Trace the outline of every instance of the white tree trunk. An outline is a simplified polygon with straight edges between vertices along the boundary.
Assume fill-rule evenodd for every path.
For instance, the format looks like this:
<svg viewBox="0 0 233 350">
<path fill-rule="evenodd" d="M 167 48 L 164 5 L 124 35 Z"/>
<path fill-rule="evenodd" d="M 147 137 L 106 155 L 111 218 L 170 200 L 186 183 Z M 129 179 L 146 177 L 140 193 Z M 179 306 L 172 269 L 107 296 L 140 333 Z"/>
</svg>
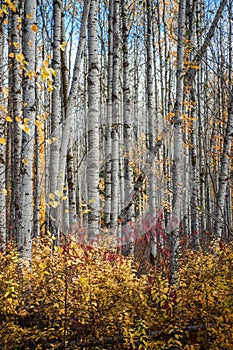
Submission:
<svg viewBox="0 0 233 350">
<path fill-rule="evenodd" d="M 182 139 L 183 135 L 182 130 L 183 92 L 184 84 L 184 50 L 185 28 L 185 20 L 186 0 L 180 0 L 179 5 L 178 28 L 177 60 L 176 85 L 176 99 L 174 109 L 175 114 L 174 119 L 174 150 L 173 173 L 173 193 L 172 214 L 173 230 L 171 240 L 171 250 L 170 273 L 170 283 L 172 284 L 176 283 L 178 270 L 179 246 L 179 234 L 180 214 L 182 202 L 181 203 L 182 185 L 181 181 L 183 169 L 182 158 Z"/>
<path fill-rule="evenodd" d="M 216 201 L 215 218 L 214 233 L 217 240 L 220 241 L 222 236 L 222 232 L 225 227 L 226 221 L 224 217 L 225 213 L 226 200 L 227 186 L 229 182 L 230 176 L 230 163 L 232 155 L 231 149 L 232 145 L 233 133 L 233 89 L 231 89 L 229 98 L 228 117 L 227 127 L 225 133 L 223 151 L 221 159 L 221 163 L 219 179 L 219 187 Z"/>
<path fill-rule="evenodd" d="M 155 215 L 155 185 L 156 187 L 155 178 L 155 159 L 151 154 L 154 146 L 155 140 L 155 134 L 154 130 L 155 128 L 154 121 L 155 117 L 154 104 L 154 90 L 153 67 L 153 61 L 152 38 L 152 20 L 151 15 L 152 7 L 151 0 L 147 0 L 147 39 L 146 43 L 147 47 L 147 69 L 146 67 L 147 87 L 146 91 L 147 97 L 147 104 L 148 126 L 148 135 L 149 157 L 148 187 L 149 205 L 149 210 L 152 217 Z M 151 261 L 155 263 L 157 243 L 156 240 L 156 232 L 151 233 L 150 241 L 150 245 Z"/>
<path fill-rule="evenodd" d="M 34 125 L 36 109 L 35 88 L 35 78 L 30 79 L 25 71 L 23 78 L 23 101 L 24 107 L 23 112 L 24 120 L 24 124 L 27 124 L 30 129 L 30 133 L 23 132 L 22 155 L 21 186 L 21 195 L 20 208 L 21 212 L 20 223 L 18 238 L 18 247 L 22 257 L 26 260 L 30 260 L 31 258 L 32 235 L 33 223 L 33 155 L 34 141 L 33 137 L 34 133 Z M 37 0 L 26 0 L 24 9 L 23 42 L 23 53 L 27 64 L 26 69 L 30 72 L 35 72 L 35 51 L 36 29 L 34 26 L 36 22 L 36 18 Z M 29 120 L 25 120 L 26 117 Z"/>
<path fill-rule="evenodd" d="M 130 163 L 130 155 L 132 144 L 132 110 L 130 88 L 129 63 L 129 57 L 128 38 L 129 34 L 127 14 L 127 1 L 122 0 L 122 20 L 123 48 L 122 46 L 123 54 L 123 116 L 123 143 L 125 155 L 124 164 L 124 180 L 125 196 L 125 200 L 124 207 L 128 206 L 128 202 L 131 196 L 133 189 L 133 174 L 132 167 Z M 128 210 L 127 216 L 125 218 L 127 222 L 132 218 L 133 212 L 133 206 L 132 204 Z"/>
<path fill-rule="evenodd" d="M 120 191 L 119 182 L 119 149 L 120 127 L 120 109 L 119 86 L 119 68 L 120 64 L 119 49 L 120 42 L 119 23 L 119 0 L 114 0 L 113 9 L 113 79 L 112 102 L 112 157 L 111 161 L 112 165 L 111 174 L 111 224 L 113 235 L 116 236 L 117 232 L 118 221 L 119 199 Z"/>
<path fill-rule="evenodd" d="M 11 212 L 13 232 L 14 238 L 17 239 L 17 229 L 19 225 L 21 213 L 20 204 L 20 198 L 21 178 L 20 174 L 21 166 L 21 155 L 22 135 L 22 131 L 19 125 L 19 119 L 16 118 L 22 118 L 21 114 L 22 110 L 22 86 L 21 79 L 19 79 L 19 74 L 22 74 L 22 70 L 20 67 L 20 63 L 16 60 L 16 55 L 22 52 L 22 45 L 20 35 L 18 28 L 18 24 L 19 16 L 22 15 L 19 0 L 15 4 L 18 12 L 12 12 L 11 17 L 11 27 L 10 31 L 12 43 L 17 43 L 11 46 L 11 51 L 14 55 L 14 57 L 10 58 L 12 66 L 10 73 L 10 78 L 12 82 L 11 87 L 10 100 L 12 111 L 13 127 L 12 147 L 13 163 L 14 171 L 12 175 L 13 179 L 12 190 L 12 205 Z"/>
<path fill-rule="evenodd" d="M 53 141 L 50 147 L 50 167 L 49 167 L 50 185 L 49 192 L 54 194 L 57 188 L 57 184 L 59 175 L 59 157 L 60 153 L 61 131 L 61 124 L 62 120 L 61 111 L 61 55 L 60 51 L 61 39 L 61 24 L 62 0 L 53 0 L 53 14 L 54 18 L 53 33 L 53 55 L 52 68 L 55 70 L 56 74 L 53 78 L 53 84 L 54 88 L 52 92 L 51 109 L 51 124 L 50 137 Z"/>
<path fill-rule="evenodd" d="M 4 142 L 0 144 L 0 251 L 4 249 L 6 244 L 6 199 L 7 191 L 6 193 L 5 168 L 6 161 L 5 154 L 5 147 Z M 0 66 L 3 67 L 4 65 L 4 49 L 5 45 L 4 34 L 4 28 L 1 24 L 0 27 Z M 2 110 L 0 116 L 0 138 L 5 139 L 5 120 Z M 4 86 L 3 76 L 1 73 L 0 78 L 0 87 Z M 1 90 L 0 95 L 0 100 L 4 102 L 4 96 Z"/>
<path fill-rule="evenodd" d="M 88 24 L 88 144 L 87 167 L 88 204 L 89 211 L 88 216 L 88 232 L 90 241 L 95 240 L 95 237 L 99 232 L 100 207 L 99 200 L 99 189 L 98 191 L 99 183 L 99 101 L 100 96 L 99 88 L 100 90 L 99 81 L 99 68 L 98 45 L 97 13 L 97 0 L 91 0 Z"/>
<path fill-rule="evenodd" d="M 111 139 L 112 117 L 112 95 L 113 73 L 113 0 L 110 0 L 109 3 L 108 29 L 108 69 L 107 102 L 107 112 L 106 131 L 105 154 L 105 202 L 104 207 L 105 221 L 105 225 L 109 226 L 111 219 L 111 166 L 112 148 Z"/>
<path fill-rule="evenodd" d="M 60 156 L 59 160 L 60 168 L 60 183 L 64 183 L 65 174 L 66 170 L 66 160 L 68 149 L 69 144 L 70 138 L 70 130 L 72 126 L 73 116 L 76 101 L 76 97 L 78 89 L 79 83 L 79 77 L 80 69 L 86 36 L 87 21 L 90 7 L 91 0 L 85 0 L 84 5 L 81 24 L 79 41 L 76 54 L 71 85 L 68 98 L 67 107 L 65 111 L 65 117 L 62 126 L 62 138 Z"/>
<path fill-rule="evenodd" d="M 52 92 L 51 105 L 51 117 L 50 138 L 53 142 L 50 146 L 49 175 L 49 191 L 48 195 L 55 195 L 56 190 L 62 192 L 63 186 L 59 183 L 60 177 L 60 166 L 59 162 L 61 141 L 61 129 L 62 117 L 61 113 L 62 109 L 61 94 L 61 51 L 60 47 L 61 43 L 61 24 L 62 2 L 61 0 L 53 0 L 53 15 L 54 19 L 53 30 L 53 54 L 52 67 L 57 74 L 53 77 L 53 84 L 54 88 Z M 59 241 L 59 233 L 58 229 L 61 225 L 61 213 L 62 209 L 60 205 L 56 207 L 51 206 L 49 209 L 49 221 L 50 223 L 49 228 L 51 232 L 55 235 L 57 239 L 57 244 Z M 55 199 L 59 201 L 61 197 Z"/>
</svg>

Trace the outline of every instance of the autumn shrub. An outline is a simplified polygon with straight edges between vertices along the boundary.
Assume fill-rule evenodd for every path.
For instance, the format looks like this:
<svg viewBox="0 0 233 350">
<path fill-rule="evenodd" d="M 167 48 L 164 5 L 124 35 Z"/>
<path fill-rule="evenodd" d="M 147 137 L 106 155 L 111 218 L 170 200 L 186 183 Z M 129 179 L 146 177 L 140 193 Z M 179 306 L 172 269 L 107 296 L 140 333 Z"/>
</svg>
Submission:
<svg viewBox="0 0 233 350">
<path fill-rule="evenodd" d="M 113 252 L 81 245 L 71 240 L 60 247 L 54 247 L 50 240 L 34 243 L 31 263 L 26 265 L 19 259 L 15 248 L 10 244 L 5 252 L 0 255 L 0 349 L 8 350 L 31 349 L 227 349 L 233 349 L 233 342 L 231 338 L 233 321 L 232 278 L 233 248 L 226 247 L 213 254 L 206 254 L 189 252 L 186 258 L 180 262 L 179 281 L 176 286 L 169 286 L 168 279 L 161 275 L 158 270 L 152 269 L 149 275 L 139 275 L 137 264 L 132 258 L 125 258 L 117 255 Z"/>
</svg>

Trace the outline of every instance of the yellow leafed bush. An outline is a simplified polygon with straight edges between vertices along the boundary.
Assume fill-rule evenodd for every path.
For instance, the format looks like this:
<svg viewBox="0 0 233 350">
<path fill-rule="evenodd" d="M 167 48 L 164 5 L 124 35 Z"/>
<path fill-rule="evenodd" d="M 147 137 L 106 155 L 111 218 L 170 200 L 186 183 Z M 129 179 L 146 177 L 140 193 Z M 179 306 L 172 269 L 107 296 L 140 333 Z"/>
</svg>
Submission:
<svg viewBox="0 0 233 350">
<path fill-rule="evenodd" d="M 166 278 L 160 276 L 159 272 L 151 271 L 150 276 L 138 276 L 137 264 L 131 259 L 127 259 L 106 251 L 89 247 L 81 247 L 78 243 L 71 241 L 67 242 L 61 247 L 51 248 L 51 244 L 46 241 L 34 244 L 31 264 L 26 265 L 18 259 L 17 252 L 12 245 L 9 245 L 6 252 L 0 256 L 0 349 L 8 350 L 35 349 L 187 349 L 233 349 L 232 331 L 233 319 L 232 273 L 233 251 L 232 247 L 226 247 L 214 254 L 190 253 L 181 261 L 178 284 L 174 287 L 170 287 Z"/>
</svg>

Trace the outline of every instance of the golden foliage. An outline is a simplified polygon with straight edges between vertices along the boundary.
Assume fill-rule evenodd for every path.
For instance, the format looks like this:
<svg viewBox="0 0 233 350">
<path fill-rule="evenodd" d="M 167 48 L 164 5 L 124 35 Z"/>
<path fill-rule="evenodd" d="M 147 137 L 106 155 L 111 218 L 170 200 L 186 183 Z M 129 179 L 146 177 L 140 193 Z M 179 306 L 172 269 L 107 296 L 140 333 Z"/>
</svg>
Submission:
<svg viewBox="0 0 233 350">
<path fill-rule="evenodd" d="M 54 244 L 50 236 L 46 241 L 34 244 L 32 261 L 28 266 L 19 261 L 16 250 L 11 244 L 5 253 L 0 253 L 0 348 L 5 349 L 80 349 L 84 348 L 103 349 L 232 349 L 233 301 L 232 291 L 233 251 L 232 247 L 223 247 L 213 254 L 189 253 L 181 262 L 179 282 L 176 287 L 171 287 L 166 279 L 153 270 L 149 276 L 139 276 L 136 263 L 131 259 L 126 259 L 106 250 L 83 247 L 73 241 L 65 242 L 62 247 L 51 248 Z"/>
</svg>

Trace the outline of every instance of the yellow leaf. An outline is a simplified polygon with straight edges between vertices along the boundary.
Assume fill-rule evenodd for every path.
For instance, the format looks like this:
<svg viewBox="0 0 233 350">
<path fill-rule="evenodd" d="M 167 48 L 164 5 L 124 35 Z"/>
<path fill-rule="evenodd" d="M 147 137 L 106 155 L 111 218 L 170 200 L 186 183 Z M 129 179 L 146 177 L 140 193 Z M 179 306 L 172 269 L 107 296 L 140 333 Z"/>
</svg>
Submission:
<svg viewBox="0 0 233 350">
<path fill-rule="evenodd" d="M 57 208 L 58 207 L 60 203 L 57 201 L 50 201 L 49 204 L 51 206 L 54 208 Z"/>
<path fill-rule="evenodd" d="M 12 51 L 9 55 L 10 58 L 14 58 L 14 53 Z"/>
<path fill-rule="evenodd" d="M 6 140 L 4 138 L 0 138 L 0 143 L 4 145 L 6 145 Z"/>
<path fill-rule="evenodd" d="M 8 93 L 10 91 L 6 88 L 2 88 L 2 91 L 4 95 L 8 96 Z"/>
<path fill-rule="evenodd" d="M 3 13 L 8 14 L 7 7 L 6 5 L 3 5 L 2 8 Z"/>
<path fill-rule="evenodd" d="M 43 262 L 39 264 L 39 267 L 43 270 L 47 267 L 47 263 L 45 262 Z"/>
<path fill-rule="evenodd" d="M 63 41 L 61 45 L 59 45 L 59 48 L 63 51 L 65 51 L 65 47 L 67 46 L 67 43 Z"/>
<path fill-rule="evenodd" d="M 25 133 L 29 134 L 30 133 L 30 129 L 28 125 L 25 125 L 23 130 L 24 130 Z"/>
<path fill-rule="evenodd" d="M 11 290 L 9 290 L 4 294 L 4 298 L 7 298 L 8 296 L 9 294 L 10 296 Z"/>
<path fill-rule="evenodd" d="M 20 116 L 16 116 L 15 118 L 16 122 L 22 122 L 22 118 Z"/>
<path fill-rule="evenodd" d="M 53 143 L 52 139 L 49 139 L 45 141 L 49 144 L 52 144 Z"/>
<path fill-rule="evenodd" d="M 30 129 L 28 125 L 23 124 L 19 124 L 19 126 L 25 133 L 29 134 L 30 133 Z"/>
<path fill-rule="evenodd" d="M 34 32 L 37 32 L 38 28 L 39 27 L 35 24 L 33 24 L 32 27 L 31 27 Z"/>
<path fill-rule="evenodd" d="M 35 120 L 34 123 L 37 127 L 42 127 L 42 124 L 37 120 Z"/>
<path fill-rule="evenodd" d="M 24 165 L 28 165 L 28 160 L 24 158 L 23 160 L 22 158 L 22 161 Z"/>
<path fill-rule="evenodd" d="M 91 211 L 90 209 L 85 209 L 87 210 L 83 210 L 82 213 L 84 215 Z"/>
<path fill-rule="evenodd" d="M 51 84 L 48 88 L 48 92 L 52 93 L 51 92 L 55 89 L 54 88 Z"/>
<path fill-rule="evenodd" d="M 8 24 L 8 20 L 6 18 L 3 23 L 6 25 Z"/>
<path fill-rule="evenodd" d="M 56 190 L 55 193 L 59 198 L 62 194 L 60 191 Z"/>
<path fill-rule="evenodd" d="M 50 193 L 49 196 L 49 198 L 54 200 L 55 199 L 55 195 L 52 193 Z"/>
<path fill-rule="evenodd" d="M 43 64 L 46 68 L 47 66 L 48 68 L 49 64 L 48 60 L 43 60 Z"/>
<path fill-rule="evenodd" d="M 24 56 L 23 53 L 20 53 L 16 54 L 16 59 L 18 62 L 22 62 L 24 60 Z"/>
<path fill-rule="evenodd" d="M 7 191 L 4 187 L 2 190 L 2 193 L 6 196 L 7 195 Z"/>
<path fill-rule="evenodd" d="M 16 48 L 20 47 L 19 46 L 19 43 L 17 42 L 13 42 L 13 46 Z"/>
<path fill-rule="evenodd" d="M 31 14 L 26 14 L 26 18 L 29 19 L 33 18 L 32 17 Z"/>
<path fill-rule="evenodd" d="M 11 117 L 9 116 L 7 116 L 5 117 L 6 121 L 11 122 L 13 121 Z"/>
</svg>

